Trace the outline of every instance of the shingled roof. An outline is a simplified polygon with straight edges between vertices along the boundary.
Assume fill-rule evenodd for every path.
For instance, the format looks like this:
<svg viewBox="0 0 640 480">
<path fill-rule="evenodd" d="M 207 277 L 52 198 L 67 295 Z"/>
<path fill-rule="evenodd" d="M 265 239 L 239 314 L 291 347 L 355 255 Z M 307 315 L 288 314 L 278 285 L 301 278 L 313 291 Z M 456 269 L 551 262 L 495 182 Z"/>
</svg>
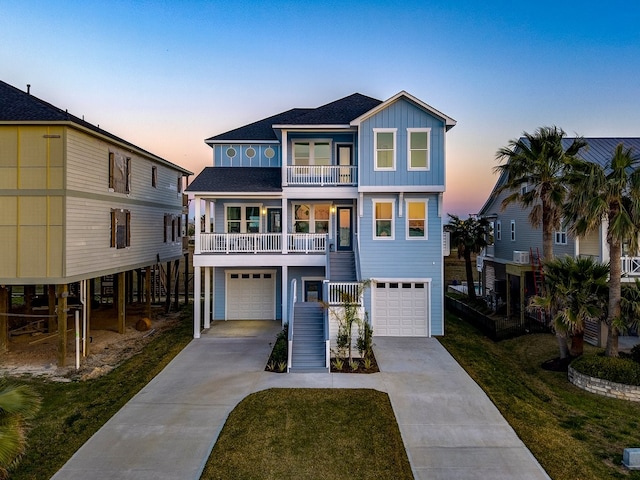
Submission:
<svg viewBox="0 0 640 480">
<path fill-rule="evenodd" d="M 382 103 L 382 101 L 357 93 L 348 96 L 313 109 L 307 108 L 299 108 L 293 109 L 206 139 L 205 143 L 214 143 L 224 141 L 273 141 L 278 139 L 273 128 L 274 125 L 287 125 L 291 126 L 300 125 L 348 125 L 351 121 Z"/>
<path fill-rule="evenodd" d="M 225 193 L 244 192 L 277 193 L 282 192 L 281 181 L 282 170 L 280 168 L 266 167 L 206 167 L 185 190 L 188 192 L 220 192 Z"/>
<path fill-rule="evenodd" d="M 131 143 L 61 109 L 49 103 L 0 80 L 0 123 L 15 122 L 70 122 L 89 130 L 109 138 L 114 141 L 125 145 L 169 165 L 186 174 L 193 173 L 143 149 Z"/>
</svg>

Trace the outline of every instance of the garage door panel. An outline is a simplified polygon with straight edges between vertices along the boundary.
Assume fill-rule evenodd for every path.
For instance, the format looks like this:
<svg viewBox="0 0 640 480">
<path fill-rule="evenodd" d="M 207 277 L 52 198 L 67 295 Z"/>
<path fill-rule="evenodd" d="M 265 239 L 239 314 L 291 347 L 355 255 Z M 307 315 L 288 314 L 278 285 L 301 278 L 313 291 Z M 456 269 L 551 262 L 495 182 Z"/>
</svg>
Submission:
<svg viewBox="0 0 640 480">
<path fill-rule="evenodd" d="M 275 280 L 273 274 L 260 272 L 253 272 L 251 273 L 232 273 L 228 274 L 227 279 L 226 318 L 229 320 L 273 320 L 275 309 Z"/>
<path fill-rule="evenodd" d="M 374 287 L 374 334 L 380 336 L 427 336 L 428 301 L 426 283 L 390 283 L 378 284 Z"/>
</svg>

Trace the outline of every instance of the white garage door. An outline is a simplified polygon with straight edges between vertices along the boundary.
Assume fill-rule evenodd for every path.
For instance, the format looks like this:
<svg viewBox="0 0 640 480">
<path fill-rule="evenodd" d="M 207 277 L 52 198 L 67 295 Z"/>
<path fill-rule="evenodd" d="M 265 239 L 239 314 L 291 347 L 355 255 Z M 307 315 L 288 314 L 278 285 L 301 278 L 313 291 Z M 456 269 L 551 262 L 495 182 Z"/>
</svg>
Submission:
<svg viewBox="0 0 640 480">
<path fill-rule="evenodd" d="M 275 272 L 227 272 L 226 315 L 227 320 L 275 320 Z"/>
<path fill-rule="evenodd" d="M 373 289 L 374 315 L 374 335 L 381 336 L 428 336 L 427 326 L 429 305 L 428 300 L 428 284 L 423 282 L 377 282 Z"/>
</svg>

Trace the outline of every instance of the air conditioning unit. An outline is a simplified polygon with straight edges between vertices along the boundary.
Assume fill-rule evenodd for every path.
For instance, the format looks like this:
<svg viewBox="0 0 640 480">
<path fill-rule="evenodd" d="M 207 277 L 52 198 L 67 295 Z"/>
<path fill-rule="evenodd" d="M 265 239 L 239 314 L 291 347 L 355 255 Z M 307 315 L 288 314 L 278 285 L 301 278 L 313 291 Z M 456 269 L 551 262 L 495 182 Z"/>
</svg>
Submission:
<svg viewBox="0 0 640 480">
<path fill-rule="evenodd" d="M 526 264 L 530 262 L 529 253 L 528 251 L 513 251 L 513 262 L 519 264 Z"/>
</svg>

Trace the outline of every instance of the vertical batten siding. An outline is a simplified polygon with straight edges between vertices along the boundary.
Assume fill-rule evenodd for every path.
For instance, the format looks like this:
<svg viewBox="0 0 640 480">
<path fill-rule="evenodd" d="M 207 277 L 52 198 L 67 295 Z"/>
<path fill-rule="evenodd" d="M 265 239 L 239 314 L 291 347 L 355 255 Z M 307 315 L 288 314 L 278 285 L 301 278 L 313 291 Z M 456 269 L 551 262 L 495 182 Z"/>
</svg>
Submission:
<svg viewBox="0 0 640 480">
<path fill-rule="evenodd" d="M 445 130 L 443 121 L 433 116 L 406 100 L 401 99 L 370 118 L 363 121 L 360 127 L 360 154 L 361 164 L 359 185 L 364 186 L 388 186 L 392 185 L 425 186 L 444 186 L 444 178 L 445 164 L 444 160 Z M 386 128 L 390 126 L 397 128 L 396 137 L 396 166 L 395 171 L 375 171 L 373 161 L 374 157 L 373 144 L 374 146 L 373 128 Z M 407 128 L 430 128 L 430 169 L 426 171 L 408 171 Z"/>
<path fill-rule="evenodd" d="M 438 196 L 433 194 L 404 196 L 404 200 L 415 199 L 428 199 L 427 208 L 427 221 L 428 239 L 423 241 L 406 239 L 405 229 L 408 218 L 405 204 L 403 207 L 403 217 L 398 217 L 398 195 L 364 195 L 363 215 L 360 219 L 360 259 L 362 278 L 366 279 L 385 278 L 394 278 L 410 280 L 412 278 L 431 278 L 430 297 L 431 335 L 443 335 L 442 278 L 442 240 L 441 219 L 438 215 Z M 395 240 L 373 240 L 374 223 L 372 199 L 395 199 Z M 371 312 L 371 296 L 367 293 L 364 298 L 367 311 Z"/>
</svg>

